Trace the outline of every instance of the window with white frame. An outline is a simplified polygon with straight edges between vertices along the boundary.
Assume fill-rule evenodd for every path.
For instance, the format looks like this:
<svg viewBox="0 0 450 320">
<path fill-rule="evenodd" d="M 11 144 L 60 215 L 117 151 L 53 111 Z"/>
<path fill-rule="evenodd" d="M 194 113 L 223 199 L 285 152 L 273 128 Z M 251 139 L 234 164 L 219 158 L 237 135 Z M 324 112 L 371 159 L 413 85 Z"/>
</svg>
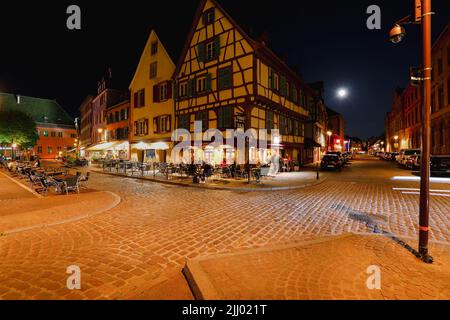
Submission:
<svg viewBox="0 0 450 320">
<path fill-rule="evenodd" d="M 179 84 L 179 94 L 178 94 L 180 98 L 187 97 L 188 95 L 188 82 L 186 81 Z"/>
<path fill-rule="evenodd" d="M 211 41 L 207 43 L 206 44 L 206 60 L 208 61 L 214 59 L 216 56 L 216 41 Z"/>
<path fill-rule="evenodd" d="M 162 101 L 167 99 L 168 89 L 168 84 L 167 82 L 160 85 L 159 86 L 159 101 Z"/>
<path fill-rule="evenodd" d="M 156 78 L 157 76 L 157 62 L 154 62 L 150 64 L 150 79 Z"/>
<path fill-rule="evenodd" d="M 278 74 L 276 73 L 274 73 L 273 76 L 274 77 L 273 82 L 273 89 L 275 90 L 279 90 L 280 88 L 279 83 L 280 85 L 280 78 Z"/>
<path fill-rule="evenodd" d="M 205 92 L 207 90 L 207 86 L 206 85 L 207 81 L 206 77 L 201 77 L 197 79 L 197 92 L 202 93 L 200 92 Z"/>
</svg>

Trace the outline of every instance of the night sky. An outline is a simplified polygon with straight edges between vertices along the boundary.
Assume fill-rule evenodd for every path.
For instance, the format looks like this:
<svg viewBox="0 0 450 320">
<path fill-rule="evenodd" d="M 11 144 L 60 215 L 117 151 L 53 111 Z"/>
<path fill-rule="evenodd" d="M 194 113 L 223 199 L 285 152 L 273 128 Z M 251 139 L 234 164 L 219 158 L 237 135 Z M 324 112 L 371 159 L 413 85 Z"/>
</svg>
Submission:
<svg viewBox="0 0 450 320">
<path fill-rule="evenodd" d="M 59 102 L 74 116 L 78 116 L 78 107 L 86 95 L 95 93 L 97 81 L 108 67 L 112 68 L 116 87 L 126 89 L 131 80 L 150 30 L 155 28 L 165 46 L 176 59 L 184 43 L 200 0 L 164 1 L 72 1 L 7 1 L 0 3 L 0 91 L 32 96 L 55 99 Z M 264 31 L 269 33 L 269 45 L 276 53 L 287 56 L 289 63 L 296 66 L 305 82 L 325 81 L 325 96 L 327 105 L 346 116 L 346 134 L 365 138 L 383 133 L 385 113 L 390 109 L 394 88 L 407 85 L 409 66 L 419 65 L 421 61 L 421 27 L 414 25 L 407 26 L 407 36 L 402 43 L 395 45 L 388 42 L 388 32 L 395 21 L 409 14 L 413 0 L 361 0 L 329 1 L 321 0 L 307 1 L 219 0 L 236 21 L 254 38 Z M 434 0 L 431 5 L 436 13 L 433 17 L 433 40 L 437 37 L 450 19 L 450 0 Z M 69 31 L 66 27 L 66 7 L 71 4 L 80 5 L 82 12 L 82 31 Z M 366 28 L 366 8 L 372 4 L 380 5 L 382 13 L 382 29 L 373 31 Z M 349 89 L 349 99 L 341 100 L 336 98 L 336 91 L 341 86 Z"/>
</svg>

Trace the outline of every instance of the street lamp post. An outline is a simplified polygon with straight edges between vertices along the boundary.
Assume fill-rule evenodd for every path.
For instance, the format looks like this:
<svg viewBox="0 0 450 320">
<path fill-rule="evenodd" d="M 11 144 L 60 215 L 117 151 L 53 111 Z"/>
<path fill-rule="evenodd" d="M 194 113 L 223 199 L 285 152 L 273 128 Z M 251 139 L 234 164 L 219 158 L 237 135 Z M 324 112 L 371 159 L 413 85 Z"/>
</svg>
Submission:
<svg viewBox="0 0 450 320">
<path fill-rule="evenodd" d="M 15 161 L 16 159 L 16 151 L 17 145 L 16 143 L 12 143 L 11 148 L 12 146 L 11 158 L 12 156 L 12 161 Z"/>
<path fill-rule="evenodd" d="M 433 260 L 428 251 L 429 225 L 429 190 L 430 186 L 429 182 L 430 176 L 430 142 L 431 132 L 430 128 L 431 98 L 431 17 L 431 0 L 423 0 L 422 5 L 423 15 L 422 19 L 423 39 L 423 90 L 424 94 L 423 109 L 423 126 L 422 159 L 421 168 L 420 207 L 419 230 L 419 253 L 423 261 L 431 264 Z"/>
<path fill-rule="evenodd" d="M 431 135 L 430 124 L 431 102 L 431 77 L 432 73 L 431 58 L 431 15 L 434 14 L 431 10 L 431 0 L 421 0 L 421 13 L 419 16 L 416 6 L 415 19 L 409 16 L 400 20 L 390 32 L 390 40 L 395 43 L 400 42 L 405 35 L 405 31 L 402 25 L 421 21 L 422 27 L 423 55 L 423 65 L 421 81 L 423 86 L 423 119 L 422 142 L 421 171 L 420 194 L 419 229 L 419 256 L 421 260 L 427 263 L 432 263 L 433 259 L 429 254 L 428 250 L 429 228 L 429 219 L 430 159 L 430 139 Z"/>
<path fill-rule="evenodd" d="M 104 129 L 100 128 L 96 131 L 99 133 L 99 142 L 102 142 L 102 136 L 103 130 Z"/>
<path fill-rule="evenodd" d="M 331 131 L 327 131 L 328 142 L 327 151 L 331 151 L 330 146 L 332 133 Z"/>
</svg>

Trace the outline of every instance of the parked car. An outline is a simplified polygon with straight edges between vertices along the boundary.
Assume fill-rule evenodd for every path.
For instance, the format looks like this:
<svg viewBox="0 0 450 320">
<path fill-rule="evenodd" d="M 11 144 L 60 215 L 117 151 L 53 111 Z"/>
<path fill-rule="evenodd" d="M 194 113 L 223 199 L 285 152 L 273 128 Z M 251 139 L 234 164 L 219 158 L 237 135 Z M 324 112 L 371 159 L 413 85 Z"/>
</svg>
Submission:
<svg viewBox="0 0 450 320">
<path fill-rule="evenodd" d="M 346 161 L 347 162 L 351 160 L 353 160 L 353 153 L 351 152 L 344 152 L 343 155 L 345 157 Z"/>
<path fill-rule="evenodd" d="M 324 155 L 321 162 L 321 169 L 323 170 L 330 169 L 339 170 L 342 168 L 343 164 L 342 160 L 340 158 L 337 154 L 326 154 L 328 155 Z"/>
<path fill-rule="evenodd" d="M 420 155 L 420 149 L 406 149 L 401 151 L 398 159 L 398 163 L 402 166 L 406 166 L 407 164 L 407 162 L 412 156 L 416 157 L 418 155 Z"/>
<path fill-rule="evenodd" d="M 399 165 L 400 163 L 404 153 L 404 150 L 400 150 L 400 152 L 398 154 L 396 158 L 396 161 Z"/>
<path fill-rule="evenodd" d="M 391 152 L 385 152 L 383 158 L 385 160 L 390 160 L 391 154 Z"/>
<path fill-rule="evenodd" d="M 390 158 L 387 160 L 392 161 L 396 161 L 398 156 L 399 156 L 399 153 L 397 152 L 393 152 L 390 154 Z"/>
<path fill-rule="evenodd" d="M 431 156 L 431 172 L 434 173 L 439 173 L 439 174 L 443 173 L 450 174 L 450 155 L 437 155 L 435 156 Z"/>
<path fill-rule="evenodd" d="M 345 160 L 341 152 L 337 151 L 330 151 L 325 154 L 327 155 L 337 155 L 339 158 L 342 164 L 342 166 L 345 162 Z"/>
<path fill-rule="evenodd" d="M 430 158 L 430 170 L 433 175 L 444 174 L 450 174 L 450 155 L 431 155 Z M 415 163 L 415 168 L 416 168 L 420 169 L 421 165 L 421 157 L 419 154 L 416 158 Z"/>
<path fill-rule="evenodd" d="M 420 154 L 416 154 L 418 155 L 412 155 L 407 158 L 405 163 L 405 167 L 410 169 L 412 170 L 417 168 L 421 166 L 417 164 L 420 163 Z"/>
</svg>

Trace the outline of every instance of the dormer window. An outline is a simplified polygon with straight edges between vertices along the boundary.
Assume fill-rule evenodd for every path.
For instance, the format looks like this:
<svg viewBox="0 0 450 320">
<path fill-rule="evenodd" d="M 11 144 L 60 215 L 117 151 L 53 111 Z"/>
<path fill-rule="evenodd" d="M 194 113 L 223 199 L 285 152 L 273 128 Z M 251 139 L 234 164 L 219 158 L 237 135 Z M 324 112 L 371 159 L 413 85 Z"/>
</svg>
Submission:
<svg viewBox="0 0 450 320">
<path fill-rule="evenodd" d="M 203 24 L 206 25 L 213 23 L 215 20 L 215 8 L 211 8 L 204 12 L 203 17 Z"/>
<path fill-rule="evenodd" d="M 156 54 L 158 51 L 158 43 L 159 42 L 155 41 L 151 43 L 151 54 L 152 56 Z"/>
</svg>

